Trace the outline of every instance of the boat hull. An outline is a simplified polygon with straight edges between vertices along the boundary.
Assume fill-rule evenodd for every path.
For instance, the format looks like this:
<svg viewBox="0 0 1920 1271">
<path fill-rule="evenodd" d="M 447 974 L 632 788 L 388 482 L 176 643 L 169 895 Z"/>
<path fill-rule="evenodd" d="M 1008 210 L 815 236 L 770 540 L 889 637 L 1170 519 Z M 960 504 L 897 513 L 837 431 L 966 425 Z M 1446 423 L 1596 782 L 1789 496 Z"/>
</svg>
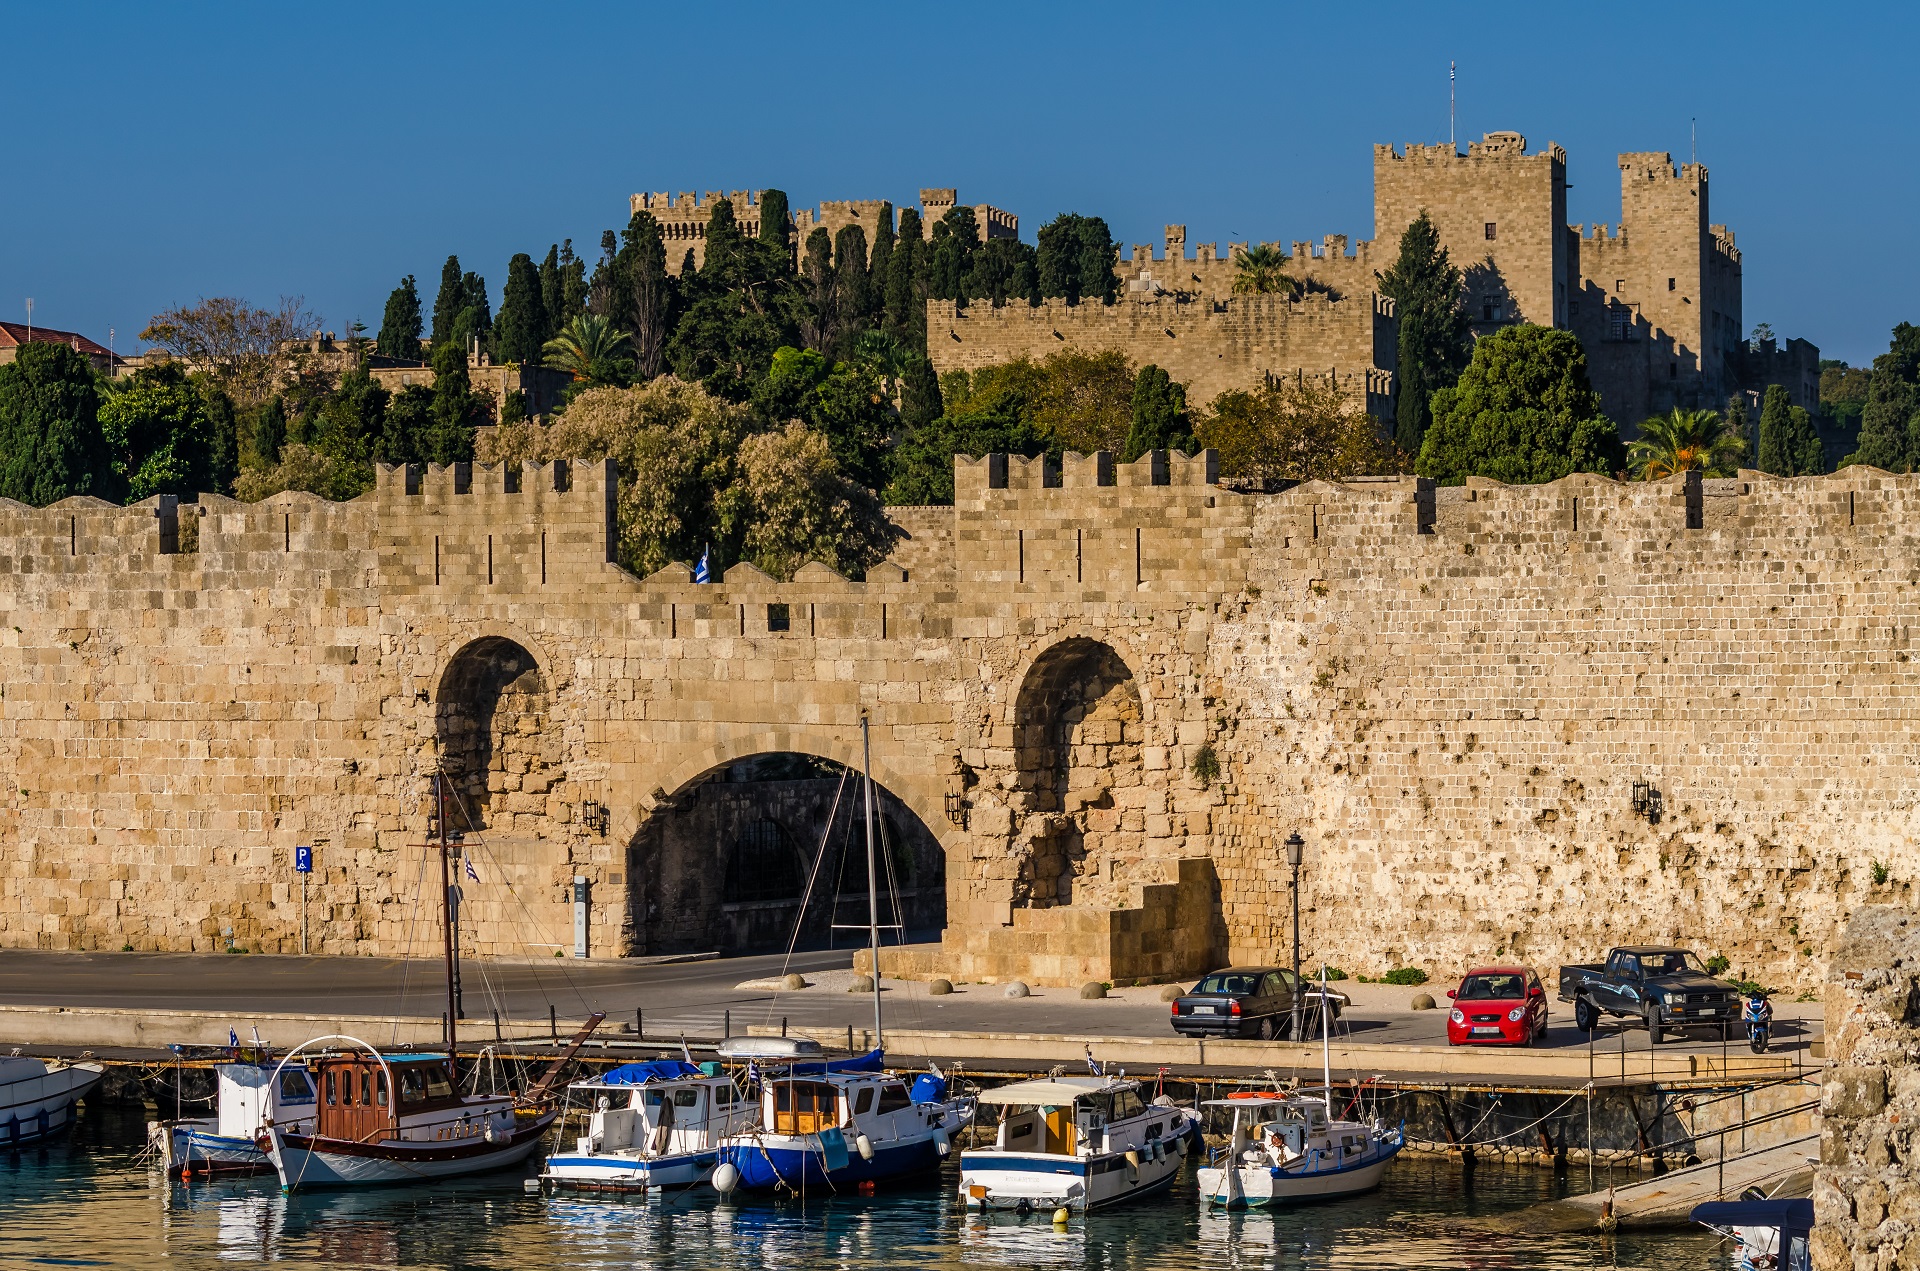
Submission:
<svg viewBox="0 0 1920 1271">
<path fill-rule="evenodd" d="M 550 1112 L 517 1128 L 505 1138 L 411 1142 L 394 1140 L 366 1143 L 290 1134 L 275 1125 L 263 1131 L 266 1149 L 285 1192 L 301 1189 L 401 1185 L 489 1172 L 521 1164 L 536 1150 L 554 1118 Z"/>
<path fill-rule="evenodd" d="M 1128 1162 L 1124 1153 L 1085 1158 L 991 1151 L 970 1151 L 962 1154 L 959 1195 L 970 1209 L 1030 1212 L 1062 1208 L 1082 1212 L 1150 1197 L 1171 1187 L 1179 1171 L 1183 1156 L 1169 1147 L 1157 1153 L 1143 1153 L 1137 1165 Z"/>
<path fill-rule="evenodd" d="M 734 1165 L 740 1175 L 739 1188 L 748 1191 L 838 1190 L 869 1182 L 907 1178 L 936 1171 L 942 1157 L 933 1136 L 875 1145 L 871 1161 L 849 1149 L 846 1165 L 828 1170 L 822 1148 L 809 1136 L 798 1137 L 781 1135 L 731 1143 L 723 1149 L 723 1159 Z"/>
<path fill-rule="evenodd" d="M 104 1068 L 96 1063 L 55 1068 L 11 1081 L 0 1082 L 0 1150 L 24 1146 L 58 1136 L 70 1129 L 77 1115 L 76 1102 L 91 1092 L 102 1079 Z"/>
<path fill-rule="evenodd" d="M 216 1134 L 211 1121 L 195 1122 L 158 1122 L 150 1124 L 150 1141 L 159 1146 L 166 1171 L 171 1175 L 216 1174 L 248 1174 L 270 1172 L 274 1169 L 268 1155 L 252 1139 Z"/>
<path fill-rule="evenodd" d="M 685 1188 L 710 1181 L 722 1155 L 720 1149 L 649 1158 L 623 1153 L 549 1155 L 541 1180 L 559 1189 L 608 1191 L 642 1191 L 659 1188 Z"/>
<path fill-rule="evenodd" d="M 1399 1144 L 1388 1144 L 1367 1159 L 1337 1168 L 1297 1173 L 1277 1168 L 1241 1166 L 1232 1171 L 1237 1177 L 1239 1194 L 1234 1196 L 1227 1168 L 1204 1167 L 1198 1171 L 1199 1193 L 1203 1206 L 1256 1209 L 1331 1200 L 1364 1193 L 1378 1187 L 1385 1171 L 1399 1151 Z"/>
</svg>

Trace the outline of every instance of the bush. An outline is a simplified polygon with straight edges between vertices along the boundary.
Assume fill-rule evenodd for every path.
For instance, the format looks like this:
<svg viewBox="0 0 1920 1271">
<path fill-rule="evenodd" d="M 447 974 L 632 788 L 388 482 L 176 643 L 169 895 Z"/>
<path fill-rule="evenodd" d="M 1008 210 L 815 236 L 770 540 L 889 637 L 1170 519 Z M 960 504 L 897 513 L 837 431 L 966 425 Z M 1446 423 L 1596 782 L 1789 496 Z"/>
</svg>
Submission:
<svg viewBox="0 0 1920 1271">
<path fill-rule="evenodd" d="M 1730 966 L 1730 961 L 1726 956 L 1716 955 L 1706 960 L 1705 964 L 1707 972 L 1714 976 L 1719 976 L 1725 973 Z"/>
<path fill-rule="evenodd" d="M 1324 966 L 1315 978 L 1323 977 L 1328 981 L 1340 981 L 1348 978 L 1348 974 L 1338 967 Z"/>
<path fill-rule="evenodd" d="M 1392 970 L 1382 977 L 1379 982 L 1393 985 L 1410 986 L 1427 983 L 1429 976 L 1425 971 L 1419 968 L 1405 967 Z"/>
<path fill-rule="evenodd" d="M 1216 753 L 1210 744 L 1202 744 L 1194 754 L 1190 766 L 1193 776 L 1204 784 L 1209 785 L 1220 779 L 1221 770 Z"/>
</svg>

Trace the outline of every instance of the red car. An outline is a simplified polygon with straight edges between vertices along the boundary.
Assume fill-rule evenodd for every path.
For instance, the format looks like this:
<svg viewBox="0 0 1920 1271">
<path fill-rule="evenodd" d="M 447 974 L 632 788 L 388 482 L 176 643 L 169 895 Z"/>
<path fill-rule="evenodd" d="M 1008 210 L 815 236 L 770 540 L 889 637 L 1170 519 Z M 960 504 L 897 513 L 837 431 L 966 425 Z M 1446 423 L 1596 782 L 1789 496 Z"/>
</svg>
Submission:
<svg viewBox="0 0 1920 1271">
<path fill-rule="evenodd" d="M 1538 973 L 1527 966 L 1488 966 L 1468 971 L 1457 988 L 1446 993 L 1454 1001 L 1448 1017 L 1448 1040 L 1450 1045 L 1477 1044 L 1528 1046 L 1545 1037 L 1548 1025 L 1548 1001 Z"/>
</svg>

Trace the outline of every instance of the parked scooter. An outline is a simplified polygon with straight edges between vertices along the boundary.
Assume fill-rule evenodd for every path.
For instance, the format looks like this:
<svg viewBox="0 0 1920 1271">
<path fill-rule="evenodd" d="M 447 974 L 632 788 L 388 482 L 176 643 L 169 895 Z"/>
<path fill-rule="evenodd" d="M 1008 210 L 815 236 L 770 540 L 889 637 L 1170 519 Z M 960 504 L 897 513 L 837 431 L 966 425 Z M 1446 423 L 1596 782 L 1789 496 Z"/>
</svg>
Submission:
<svg viewBox="0 0 1920 1271">
<path fill-rule="evenodd" d="M 1770 1045 L 1771 1025 L 1773 1018 L 1773 1010 L 1767 990 L 1753 989 L 1745 993 L 1743 1005 L 1743 1020 L 1746 1026 L 1751 1050 L 1755 1053 L 1765 1053 Z"/>
</svg>

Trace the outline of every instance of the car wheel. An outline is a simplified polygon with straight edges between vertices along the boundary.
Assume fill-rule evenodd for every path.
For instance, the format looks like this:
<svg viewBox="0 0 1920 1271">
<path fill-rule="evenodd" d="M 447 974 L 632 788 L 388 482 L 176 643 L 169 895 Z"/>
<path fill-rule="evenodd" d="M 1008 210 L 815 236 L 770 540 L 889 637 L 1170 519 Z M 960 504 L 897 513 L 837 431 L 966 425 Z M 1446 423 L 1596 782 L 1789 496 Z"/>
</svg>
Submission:
<svg viewBox="0 0 1920 1271">
<path fill-rule="evenodd" d="M 1655 1046 L 1662 1044 L 1665 1028 L 1661 1009 L 1656 1005 L 1649 1003 L 1644 1012 L 1646 1026 L 1650 1035 L 1650 1045 Z"/>
<path fill-rule="evenodd" d="M 1583 1033 L 1591 1033 L 1594 1029 L 1597 1021 L 1595 1009 L 1589 1000 L 1581 998 L 1576 1000 L 1574 1016 L 1577 1030 Z"/>
<path fill-rule="evenodd" d="M 1274 1040 L 1277 1031 L 1274 1016 L 1266 1016 L 1260 1022 L 1258 1033 L 1259 1039 L 1265 1041 Z"/>
</svg>

